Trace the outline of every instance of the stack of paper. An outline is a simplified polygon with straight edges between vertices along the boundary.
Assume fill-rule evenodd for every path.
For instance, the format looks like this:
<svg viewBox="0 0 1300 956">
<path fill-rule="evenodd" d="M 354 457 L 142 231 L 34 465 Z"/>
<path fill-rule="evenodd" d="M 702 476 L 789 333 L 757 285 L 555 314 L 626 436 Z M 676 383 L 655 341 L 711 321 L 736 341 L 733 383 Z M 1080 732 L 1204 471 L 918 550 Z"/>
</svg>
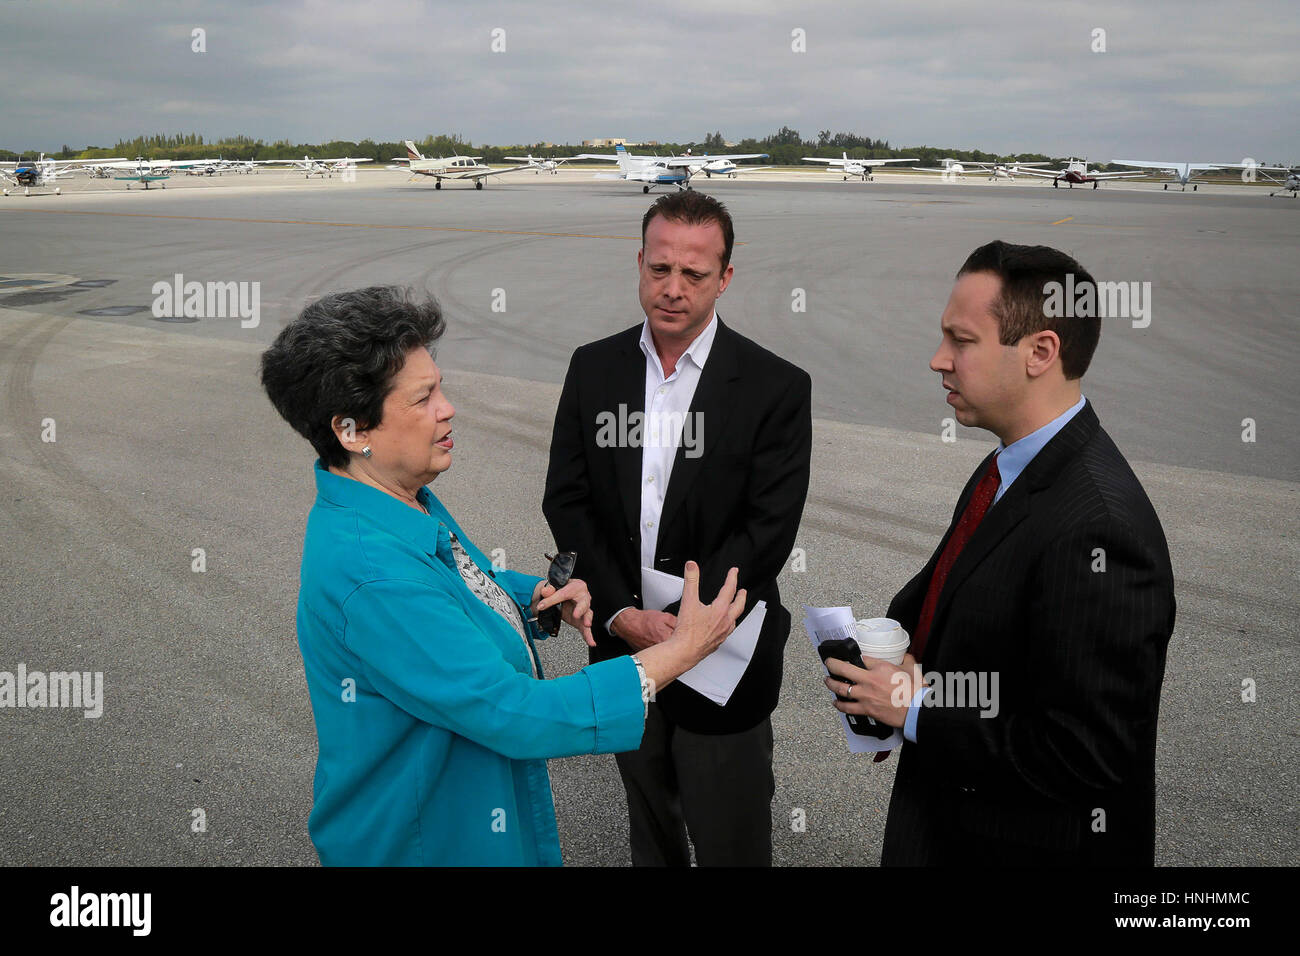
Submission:
<svg viewBox="0 0 1300 956">
<path fill-rule="evenodd" d="M 677 679 L 721 706 L 725 706 L 734 692 L 753 656 L 766 613 L 765 602 L 759 601 L 720 647 L 693 668 Z M 647 610 L 661 610 L 683 598 L 684 578 L 647 568 L 642 568 L 642 585 L 643 607 Z"/>
</svg>

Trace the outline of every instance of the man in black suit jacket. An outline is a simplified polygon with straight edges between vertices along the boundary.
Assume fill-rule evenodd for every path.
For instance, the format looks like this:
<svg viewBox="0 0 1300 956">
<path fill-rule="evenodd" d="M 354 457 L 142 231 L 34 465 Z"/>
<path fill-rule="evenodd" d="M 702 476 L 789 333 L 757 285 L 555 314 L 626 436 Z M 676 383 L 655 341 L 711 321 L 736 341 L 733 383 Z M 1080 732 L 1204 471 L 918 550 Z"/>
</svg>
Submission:
<svg viewBox="0 0 1300 956">
<path fill-rule="evenodd" d="M 543 509 L 559 548 L 578 552 L 576 575 L 589 583 L 594 615 L 592 661 L 634 652 L 668 637 L 675 622 L 675 604 L 663 611 L 643 608 L 642 566 L 681 576 L 687 559 L 700 562 L 700 596 L 715 594 L 731 567 L 739 568 L 739 586 L 748 590 L 747 615 L 760 600 L 768 605 L 755 653 L 729 701 L 722 707 L 677 680 L 650 703 L 641 749 L 616 757 L 628 797 L 632 862 L 637 865 L 688 865 L 687 829 L 700 865 L 771 865 L 772 738 L 770 716 L 778 701 L 790 614 L 781 604 L 776 579 L 792 549 L 807 492 L 811 447 L 811 380 L 806 373 L 730 329 L 716 315 L 713 304 L 730 283 L 733 228 L 723 204 L 693 191 L 662 197 L 646 212 L 638 264 L 644 324 L 579 348 L 572 357 L 556 416 Z M 671 420 L 686 413 L 679 435 L 667 424 L 656 436 L 651 419 Z"/>
<path fill-rule="evenodd" d="M 906 730 L 884 837 L 883 865 L 1153 865 L 1154 857 L 1155 750 L 1160 689 L 1175 613 L 1172 570 L 1163 529 L 1142 487 L 1079 389 L 1098 340 L 1101 322 L 1082 292 L 1093 280 L 1074 259 L 1047 247 L 1014 246 L 998 241 L 977 249 L 962 267 L 942 319 L 942 342 L 930 365 L 941 377 L 958 422 L 991 430 L 1002 443 L 976 470 L 959 499 L 949 530 L 931 560 L 895 597 L 887 613 L 911 633 L 920 664 L 909 653 L 902 668 L 867 659 L 867 670 L 832 661 L 827 686 L 854 699 L 835 706 L 848 713 L 865 713 Z M 1061 291 L 1081 293 L 1076 302 L 1063 303 Z"/>
</svg>

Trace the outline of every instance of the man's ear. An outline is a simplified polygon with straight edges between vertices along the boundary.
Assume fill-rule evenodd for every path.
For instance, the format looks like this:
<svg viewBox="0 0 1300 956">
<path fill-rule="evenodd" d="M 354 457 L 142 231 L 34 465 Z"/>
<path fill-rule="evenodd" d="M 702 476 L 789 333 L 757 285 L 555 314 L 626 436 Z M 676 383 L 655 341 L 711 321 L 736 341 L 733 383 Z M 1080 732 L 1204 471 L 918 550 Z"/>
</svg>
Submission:
<svg viewBox="0 0 1300 956">
<path fill-rule="evenodd" d="M 1048 329 L 1029 335 L 1026 372 L 1030 378 L 1037 378 L 1045 373 L 1055 364 L 1059 364 L 1060 350 L 1060 339 L 1056 332 Z"/>
<path fill-rule="evenodd" d="M 722 273 L 719 290 L 719 296 L 723 293 L 729 284 L 734 274 L 734 265 L 729 263 Z"/>
</svg>

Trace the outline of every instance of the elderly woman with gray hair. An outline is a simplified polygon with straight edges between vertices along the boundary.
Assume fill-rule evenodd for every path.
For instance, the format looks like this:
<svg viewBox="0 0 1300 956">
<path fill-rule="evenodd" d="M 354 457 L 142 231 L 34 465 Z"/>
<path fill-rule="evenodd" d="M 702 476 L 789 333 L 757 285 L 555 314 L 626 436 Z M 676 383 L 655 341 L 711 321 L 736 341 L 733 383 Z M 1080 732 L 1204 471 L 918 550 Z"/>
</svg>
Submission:
<svg viewBox="0 0 1300 956">
<path fill-rule="evenodd" d="M 543 639 L 537 616 L 553 607 L 591 643 L 590 596 L 584 583 L 574 578 L 558 589 L 544 578 L 495 569 L 426 486 L 452 464 L 452 408 L 432 348 L 446 328 L 436 301 L 416 301 L 404 289 L 376 287 L 321 297 L 284 328 L 262 357 L 261 380 L 276 410 L 315 448 L 316 501 L 307 519 L 296 625 L 320 746 L 308 829 L 323 865 L 558 865 L 562 861 L 545 758 L 632 750 L 639 747 L 648 697 L 699 662 L 726 638 L 745 605 L 734 568 L 713 604 L 698 601 L 698 565 L 687 563 L 685 594 L 673 637 L 637 654 L 591 665 L 571 675 L 543 680 L 532 641 Z"/>
</svg>

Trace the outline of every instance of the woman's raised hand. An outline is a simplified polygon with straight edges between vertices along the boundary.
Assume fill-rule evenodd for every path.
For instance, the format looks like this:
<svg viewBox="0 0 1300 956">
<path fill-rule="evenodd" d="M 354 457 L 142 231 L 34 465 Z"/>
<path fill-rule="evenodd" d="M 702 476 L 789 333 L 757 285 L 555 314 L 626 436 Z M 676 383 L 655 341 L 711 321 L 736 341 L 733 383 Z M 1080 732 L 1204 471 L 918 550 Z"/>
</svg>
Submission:
<svg viewBox="0 0 1300 956">
<path fill-rule="evenodd" d="M 683 596 L 677 616 L 677 623 L 670 641 L 677 641 L 698 662 L 721 645 L 734 629 L 736 621 L 745 610 L 747 593 L 744 589 L 737 590 L 738 568 L 732 567 L 714 601 L 707 605 L 701 603 L 699 595 L 700 568 L 696 562 L 688 561 L 685 566 Z"/>
</svg>

